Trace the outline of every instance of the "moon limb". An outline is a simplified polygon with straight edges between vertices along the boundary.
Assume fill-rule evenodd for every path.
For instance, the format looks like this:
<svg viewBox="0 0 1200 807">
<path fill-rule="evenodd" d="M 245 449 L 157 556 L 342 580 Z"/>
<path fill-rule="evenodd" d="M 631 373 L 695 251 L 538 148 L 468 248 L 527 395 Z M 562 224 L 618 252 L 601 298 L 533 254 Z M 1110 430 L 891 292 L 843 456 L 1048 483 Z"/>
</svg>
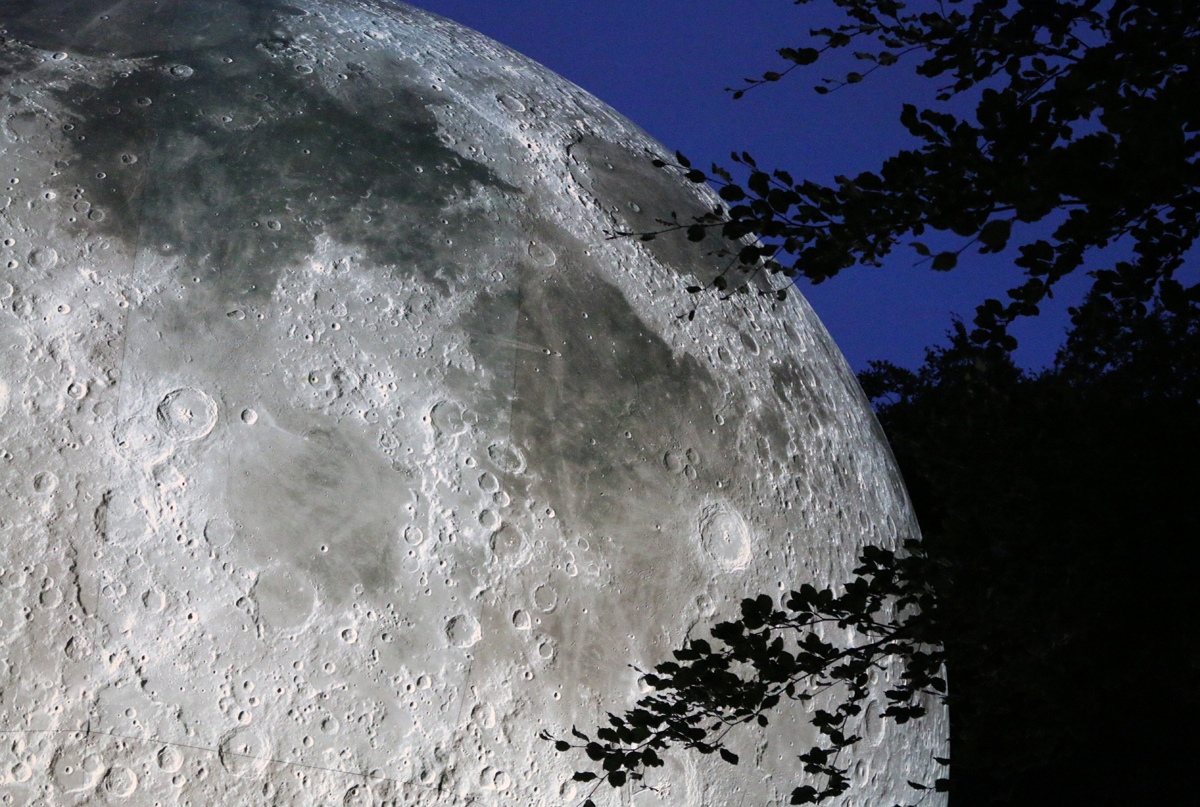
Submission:
<svg viewBox="0 0 1200 807">
<path fill-rule="evenodd" d="M 176 0 L 170 21 L 151 3 L 52 2 L 5 5 L 0 139 L 4 217 L 0 222 L 0 479 L 0 612 L 29 614 L 0 624 L 5 656 L 0 730 L 39 726 L 0 762 L 14 792 L 99 792 L 112 799 L 272 797 L 355 802 L 443 791 L 464 799 L 498 793 L 531 805 L 560 799 L 573 761 L 554 757 L 535 736 L 542 726 L 591 725 L 640 693 L 627 664 L 654 665 L 695 626 L 732 611 L 742 596 L 846 579 L 861 544 L 894 544 L 917 533 L 903 485 L 854 377 L 806 302 L 733 301 L 687 323 L 685 287 L 721 269 L 680 241 L 606 240 L 605 230 L 652 227 L 655 211 L 702 212 L 714 202 L 706 192 L 647 163 L 662 147 L 589 94 L 482 36 L 410 7 L 309 0 Z M 761 770 L 753 782 L 687 759 L 664 782 L 665 804 L 743 794 L 777 799 L 795 784 L 794 749 L 813 738 L 802 714 L 788 713 L 757 737 Z M 930 779 L 947 732 L 944 712 L 915 725 L 872 724 L 849 804 L 900 796 L 906 779 Z M 338 771 L 379 771 L 370 789 Z"/>
</svg>

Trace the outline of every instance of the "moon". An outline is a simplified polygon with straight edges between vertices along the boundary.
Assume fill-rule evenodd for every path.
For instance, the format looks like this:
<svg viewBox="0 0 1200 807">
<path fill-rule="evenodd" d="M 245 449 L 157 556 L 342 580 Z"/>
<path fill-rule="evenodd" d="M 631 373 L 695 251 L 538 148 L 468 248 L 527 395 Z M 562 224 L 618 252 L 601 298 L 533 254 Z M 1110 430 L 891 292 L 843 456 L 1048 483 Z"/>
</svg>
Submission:
<svg viewBox="0 0 1200 807">
<path fill-rule="evenodd" d="M 648 162 L 665 149 L 596 98 L 484 36 L 404 4 L 323 0 L 7 0 L 0 4 L 0 630 L 0 781 L 16 805 L 102 800 L 115 803 L 573 804 L 584 796 L 568 780 L 579 761 L 537 738 L 539 731 L 593 725 L 640 697 L 639 674 L 749 596 L 845 581 L 863 544 L 895 545 L 918 532 L 899 472 L 852 373 L 805 300 L 755 296 L 702 303 L 693 320 L 688 286 L 711 279 L 724 265 L 680 239 L 609 239 L 610 231 L 650 229 L 666 211 L 689 217 L 717 203 L 710 192 Z M 649 791 L 598 794 L 609 805 L 783 800 L 802 776 L 795 757 L 816 737 L 799 705 L 734 743 L 755 764 L 734 769 L 681 753 Z M 873 719 L 856 751 L 854 805 L 907 798 L 906 780 L 933 780 L 948 735 L 944 710 L 904 727 Z"/>
</svg>

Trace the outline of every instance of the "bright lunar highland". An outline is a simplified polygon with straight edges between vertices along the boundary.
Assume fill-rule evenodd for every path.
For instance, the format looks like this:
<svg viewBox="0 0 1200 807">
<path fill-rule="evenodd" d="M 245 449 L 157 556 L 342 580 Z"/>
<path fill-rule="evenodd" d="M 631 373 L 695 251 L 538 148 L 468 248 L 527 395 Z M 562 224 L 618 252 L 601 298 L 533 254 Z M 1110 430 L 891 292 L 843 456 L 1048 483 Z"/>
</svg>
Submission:
<svg viewBox="0 0 1200 807">
<path fill-rule="evenodd" d="M 901 480 L 877 424 L 850 370 L 805 301 L 760 297 L 704 302 L 693 321 L 686 286 L 711 279 L 723 264 L 682 239 L 607 239 L 608 230 L 653 228 L 657 215 L 692 216 L 715 203 L 711 194 L 647 160 L 664 148 L 586 92 L 480 34 L 402 4 L 301 0 L 0 0 L 0 799 L 4 805 L 573 805 L 584 796 L 568 779 L 583 760 L 536 737 L 596 725 L 643 694 L 634 665 L 647 669 L 749 596 L 846 580 L 863 543 L 893 546 L 917 531 Z M 815 735 L 797 706 L 735 741 L 740 767 L 682 752 L 649 780 L 657 791 L 599 791 L 601 805 L 781 805 L 803 776 L 796 759 Z M 933 781 L 947 732 L 944 712 L 900 727 L 874 717 L 855 751 L 853 805 L 911 801 L 906 780 Z"/>
</svg>

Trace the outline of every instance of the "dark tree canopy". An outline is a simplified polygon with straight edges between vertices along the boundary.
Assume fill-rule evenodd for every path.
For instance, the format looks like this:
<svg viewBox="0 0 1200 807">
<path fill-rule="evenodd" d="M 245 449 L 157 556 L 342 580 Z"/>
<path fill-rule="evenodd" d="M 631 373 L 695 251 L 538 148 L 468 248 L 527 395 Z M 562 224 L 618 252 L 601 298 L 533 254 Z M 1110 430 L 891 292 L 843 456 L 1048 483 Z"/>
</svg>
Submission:
<svg viewBox="0 0 1200 807">
<path fill-rule="evenodd" d="M 1069 339 L 1056 367 L 1040 372 L 1021 371 L 1001 351 L 973 345 L 959 323 L 948 347 L 933 349 L 917 372 L 878 362 L 859 379 L 878 404 L 879 415 L 906 480 L 923 532 L 922 551 L 951 565 L 935 588 L 948 671 L 955 805 L 1152 804 L 1187 800 L 1191 745 L 1183 740 L 1200 716 L 1200 652 L 1179 637 L 1190 635 L 1200 553 L 1200 514 L 1192 504 L 1200 477 L 1193 459 L 1200 449 L 1200 326 L 1149 315 L 1111 344 L 1109 365 L 1101 371 L 1089 362 L 1087 340 Z"/>
<path fill-rule="evenodd" d="M 1200 286 L 1182 284 L 1176 276 L 1200 228 L 1200 169 L 1196 162 L 1200 124 L 1200 7 L 1189 0 L 915 0 L 823 0 L 843 9 L 847 23 L 811 31 L 807 44 L 778 51 L 789 67 L 748 82 L 734 97 L 789 76 L 800 68 L 847 51 L 864 64 L 863 71 L 821 81 L 816 92 L 846 91 L 878 69 L 914 65 L 916 72 L 937 82 L 940 110 L 904 104 L 900 120 L 919 143 L 888 158 L 877 171 L 837 179 L 833 186 L 759 169 L 748 153 L 733 154 L 737 174 L 715 165 L 707 172 L 692 167 L 681 154 L 677 165 L 694 182 L 714 182 L 728 206 L 694 222 L 664 221 L 664 230 L 682 229 L 697 242 L 715 230 L 733 246 L 729 251 L 744 271 L 763 270 L 820 282 L 857 263 L 876 265 L 895 248 L 906 244 L 938 271 L 953 270 L 969 250 L 995 254 L 1015 246 L 1013 262 L 1024 275 L 1005 301 L 987 299 L 978 309 L 970 339 L 1011 349 L 1017 344 L 1006 328 L 1017 317 L 1035 314 L 1058 280 L 1086 264 L 1095 280 L 1086 301 L 1072 312 L 1076 327 L 1103 328 L 1122 307 L 1142 311 L 1156 301 L 1173 314 L 1200 300 Z M 1129 245 L 1119 260 L 1091 254 L 1116 243 Z M 713 284 L 718 292 L 740 285 L 727 273 Z M 933 249 L 921 239 L 931 236 L 946 248 Z M 972 118 L 950 112 L 972 105 Z"/>
</svg>

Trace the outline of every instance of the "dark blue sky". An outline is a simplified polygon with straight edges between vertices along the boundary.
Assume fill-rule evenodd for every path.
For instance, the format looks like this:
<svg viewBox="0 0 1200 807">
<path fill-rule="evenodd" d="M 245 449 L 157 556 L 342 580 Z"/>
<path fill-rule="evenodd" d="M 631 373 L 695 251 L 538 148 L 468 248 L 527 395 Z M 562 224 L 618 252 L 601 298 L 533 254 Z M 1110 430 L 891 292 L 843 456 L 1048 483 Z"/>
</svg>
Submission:
<svg viewBox="0 0 1200 807">
<path fill-rule="evenodd" d="M 679 149 L 697 165 L 728 164 L 730 150 L 749 151 L 763 168 L 780 168 L 819 181 L 876 168 L 888 154 L 916 143 L 898 123 L 901 102 L 932 102 L 934 84 L 917 79 L 902 65 L 877 72 L 861 84 L 821 97 L 811 91 L 820 78 L 839 73 L 821 62 L 734 101 L 723 88 L 738 85 L 740 79 L 787 65 L 774 53 L 779 47 L 806 45 L 808 28 L 840 21 L 821 4 L 799 8 L 789 0 L 475 0 L 416 0 L 416 5 L 471 27 L 543 64 L 599 97 L 672 149 Z M 943 341 L 953 312 L 970 322 L 976 305 L 988 296 L 1000 298 L 1019 278 L 1006 259 L 965 253 L 954 273 L 934 273 L 904 249 L 882 268 L 857 267 L 817 287 L 801 287 L 856 371 L 873 359 L 886 359 L 910 368 L 920 364 L 925 346 Z M 1088 278 L 1069 278 L 1038 319 L 1019 324 L 1013 331 L 1022 344 L 1015 356 L 1024 366 L 1039 367 L 1050 363 L 1068 324 L 1066 308 L 1077 301 Z"/>
</svg>

